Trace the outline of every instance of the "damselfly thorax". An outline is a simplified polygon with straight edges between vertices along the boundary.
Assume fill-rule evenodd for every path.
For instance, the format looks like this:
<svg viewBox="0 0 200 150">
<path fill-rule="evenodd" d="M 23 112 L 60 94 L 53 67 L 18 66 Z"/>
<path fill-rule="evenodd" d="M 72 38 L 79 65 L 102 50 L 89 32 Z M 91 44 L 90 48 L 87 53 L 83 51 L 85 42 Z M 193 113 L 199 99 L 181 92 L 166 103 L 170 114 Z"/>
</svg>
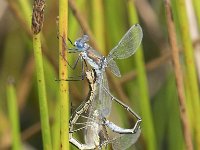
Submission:
<svg viewBox="0 0 200 150">
<path fill-rule="evenodd" d="M 94 68 L 97 73 L 98 74 L 104 71 L 105 71 L 105 67 L 107 67 L 107 62 L 105 57 L 103 56 L 102 56 L 95 54 L 95 51 L 94 51 L 89 48 L 89 49 L 86 50 L 80 53 L 80 56 L 89 63 L 92 68 Z"/>
<path fill-rule="evenodd" d="M 71 119 L 70 128 L 70 142 L 72 143 L 80 149 L 93 149 L 97 147 L 97 146 L 101 147 L 103 142 L 104 144 L 104 139 L 102 135 L 103 128 L 108 128 L 115 132 L 120 134 L 121 136 L 117 137 L 111 141 L 109 139 L 107 143 L 112 143 L 114 150 L 120 150 L 125 149 L 129 147 L 136 142 L 140 134 L 140 128 L 141 118 L 133 110 L 111 94 L 109 88 L 105 70 L 106 67 L 110 69 L 113 74 L 119 77 L 121 76 L 119 69 L 114 59 L 124 59 L 129 57 L 135 53 L 140 44 L 142 40 L 143 35 L 142 30 L 139 24 L 137 24 L 132 26 L 122 38 L 119 42 L 109 53 L 107 57 L 102 56 L 87 43 L 89 40 L 89 36 L 85 35 L 75 41 L 73 49 L 69 49 L 73 52 L 79 52 L 80 54 L 72 69 L 76 66 L 79 59 L 87 65 L 86 62 L 94 69 L 96 77 L 95 85 L 97 90 L 90 91 L 90 96 L 87 101 L 82 103 L 75 113 Z M 114 123 L 106 119 L 110 115 L 111 109 L 112 101 L 114 101 L 120 105 L 137 119 L 137 120 L 133 128 L 128 129 L 120 127 Z M 72 137 L 72 133 L 80 130 L 84 128 L 86 132 L 85 136 L 88 138 L 84 141 L 87 143 L 83 144 Z M 80 123 L 87 126 L 78 129 L 73 131 L 73 126 L 76 124 L 81 124 L 77 122 L 79 117 L 85 117 L 81 114 L 88 109 L 89 113 L 90 114 L 86 117 L 88 122 Z M 96 111 L 98 114 L 96 117 L 96 119 L 94 115 Z M 84 67 L 82 67 L 82 71 L 84 72 Z"/>
</svg>

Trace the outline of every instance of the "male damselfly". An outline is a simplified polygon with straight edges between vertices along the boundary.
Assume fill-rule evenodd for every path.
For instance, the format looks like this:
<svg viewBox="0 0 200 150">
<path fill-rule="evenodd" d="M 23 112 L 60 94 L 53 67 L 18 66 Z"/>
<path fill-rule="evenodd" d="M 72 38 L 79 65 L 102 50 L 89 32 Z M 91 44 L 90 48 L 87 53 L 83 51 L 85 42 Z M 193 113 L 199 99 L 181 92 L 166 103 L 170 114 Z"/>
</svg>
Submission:
<svg viewBox="0 0 200 150">
<path fill-rule="evenodd" d="M 142 29 L 139 24 L 136 24 L 132 26 L 122 38 L 119 42 L 109 53 L 107 57 L 102 56 L 102 55 L 95 50 L 88 44 L 86 43 L 89 41 L 89 37 L 87 35 L 83 35 L 82 37 L 77 39 L 74 44 L 71 41 L 70 41 L 72 45 L 74 45 L 74 47 L 69 49 L 69 52 L 80 52 L 79 56 L 73 67 L 70 64 L 69 66 L 74 69 L 76 67 L 78 60 L 81 60 L 83 65 L 83 61 L 87 61 L 94 69 L 97 75 L 97 81 L 99 85 L 98 92 L 99 97 L 99 101 L 96 102 L 100 103 L 100 106 L 102 107 L 98 107 L 99 111 L 105 117 L 109 115 L 111 110 L 111 99 L 107 96 L 109 92 L 103 92 L 103 88 L 107 91 L 109 91 L 109 89 L 107 79 L 105 72 L 105 68 L 109 68 L 113 74 L 114 74 L 119 77 L 121 76 L 119 69 L 114 59 L 124 59 L 129 57 L 135 53 L 140 44 L 142 40 L 143 34 Z M 84 68 L 82 67 L 83 72 L 81 76 L 83 77 Z M 71 79 L 65 79 L 68 80 L 73 80 Z"/>
</svg>

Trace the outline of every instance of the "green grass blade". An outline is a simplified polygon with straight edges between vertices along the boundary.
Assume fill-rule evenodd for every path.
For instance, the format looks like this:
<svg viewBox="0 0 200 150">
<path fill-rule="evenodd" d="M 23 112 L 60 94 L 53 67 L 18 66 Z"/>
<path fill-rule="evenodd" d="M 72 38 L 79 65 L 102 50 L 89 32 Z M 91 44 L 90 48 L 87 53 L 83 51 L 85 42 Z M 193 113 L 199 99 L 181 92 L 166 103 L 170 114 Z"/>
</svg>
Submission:
<svg viewBox="0 0 200 150">
<path fill-rule="evenodd" d="M 143 55 L 143 49 L 140 47 L 137 52 L 136 52 L 134 57 L 135 59 L 136 69 L 138 74 L 137 79 L 139 92 L 140 102 L 140 108 L 142 116 L 142 120 L 143 120 L 142 124 L 143 128 L 143 132 L 145 139 L 147 143 L 147 146 L 149 150 L 155 150 L 156 148 L 156 139 L 153 122 L 152 114 L 149 96 L 148 89 L 148 84 L 146 75 L 145 66 Z M 138 23 L 138 19 L 136 11 L 134 5 L 133 1 L 129 1 L 128 3 L 129 19 L 130 23 L 133 24 Z"/>
<path fill-rule="evenodd" d="M 157 139 L 159 140 L 159 145 L 158 149 L 162 149 L 163 148 L 163 144 L 167 145 L 167 149 L 172 150 L 176 150 L 181 149 L 179 150 L 184 150 L 184 140 L 182 131 L 181 126 L 180 117 L 178 108 L 179 108 L 178 100 L 177 99 L 177 95 L 174 76 L 170 73 L 167 77 L 167 79 L 158 93 L 154 99 L 154 105 L 153 103 L 154 113 L 154 118 L 156 118 L 156 122 L 155 127 L 157 135 Z"/>
<path fill-rule="evenodd" d="M 190 130 L 188 115 L 188 112 L 186 107 L 185 94 L 183 82 L 183 75 L 181 69 L 181 65 L 179 61 L 180 59 L 178 45 L 177 47 L 176 33 L 174 23 L 172 18 L 171 5 L 170 0 L 166 0 L 165 3 L 166 16 L 169 39 L 170 47 L 171 45 L 173 67 L 175 75 L 176 80 L 177 92 L 179 104 L 180 116 L 181 121 L 182 125 L 183 134 L 186 147 L 186 149 L 191 150 L 193 150 L 192 138 Z"/>
<path fill-rule="evenodd" d="M 193 0 L 193 5 L 196 15 L 199 28 L 200 31 L 200 1 L 198 0 Z"/>
<path fill-rule="evenodd" d="M 30 28 L 31 24 L 31 15 L 32 13 L 29 1 L 23 0 L 18 0 L 18 2 L 21 8 L 22 12 L 22 14 L 23 14 L 25 19 L 24 19 Z"/>
<path fill-rule="evenodd" d="M 181 31 L 181 38 L 183 46 L 183 52 L 185 61 L 186 75 L 188 79 L 189 90 L 191 98 L 193 105 L 193 113 L 196 114 L 200 114 L 200 104 L 199 91 L 197 78 L 195 66 L 194 57 L 194 50 L 192 46 L 192 42 L 191 40 L 189 28 L 189 24 L 186 11 L 185 1 L 181 0 L 177 0 L 179 1 L 176 1 L 176 6 L 174 10 L 178 14 L 180 31 Z M 198 117 L 197 116 L 194 123 L 195 125 L 195 140 L 198 150 L 200 147 L 200 118 Z"/>
<path fill-rule="evenodd" d="M 101 0 L 95 0 L 90 2 L 92 2 L 92 8 L 94 9 L 92 15 L 92 20 L 93 28 L 95 39 L 96 39 L 100 49 L 101 54 L 106 55 L 105 47 L 105 43 L 104 39 L 105 41 L 104 35 L 105 31 L 104 30 L 104 18 L 103 1 Z"/>
<path fill-rule="evenodd" d="M 60 106 L 58 102 L 57 105 L 55 108 L 54 113 L 55 113 L 54 118 L 54 122 L 52 126 L 52 133 L 53 131 L 52 136 L 53 134 L 52 141 L 53 139 L 52 144 L 53 150 L 60 150 Z"/>
<path fill-rule="evenodd" d="M 12 140 L 12 149 L 14 150 L 18 150 L 22 149 L 21 139 L 20 134 L 20 126 L 19 121 L 18 108 L 17 103 L 16 92 L 14 87 L 12 83 L 9 83 L 7 86 L 7 95 L 8 105 L 8 109 L 10 121 L 11 126 Z"/>
</svg>

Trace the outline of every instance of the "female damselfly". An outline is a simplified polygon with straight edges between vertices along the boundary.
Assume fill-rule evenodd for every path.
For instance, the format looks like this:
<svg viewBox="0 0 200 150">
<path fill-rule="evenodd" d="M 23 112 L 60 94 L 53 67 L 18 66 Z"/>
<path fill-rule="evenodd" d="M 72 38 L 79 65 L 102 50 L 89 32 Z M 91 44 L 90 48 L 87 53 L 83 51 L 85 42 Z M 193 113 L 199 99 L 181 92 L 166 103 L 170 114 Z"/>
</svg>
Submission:
<svg viewBox="0 0 200 150">
<path fill-rule="evenodd" d="M 114 123 L 108 120 L 103 116 L 102 117 L 102 112 L 99 112 L 98 105 L 100 105 L 96 102 L 96 98 L 98 98 L 98 91 L 99 85 L 97 79 L 96 71 L 92 69 L 93 70 L 87 71 L 86 72 L 86 77 L 88 80 L 89 85 L 90 89 L 88 99 L 81 104 L 74 112 L 70 118 L 70 123 L 69 132 L 70 142 L 78 148 L 81 149 L 94 149 L 96 148 L 101 149 L 102 146 L 106 146 L 107 144 L 111 143 L 114 150 L 121 150 L 125 149 L 129 147 L 136 142 L 139 137 L 141 131 L 140 130 L 140 125 L 141 119 L 134 111 L 117 99 L 108 91 L 106 91 L 112 101 L 115 101 L 132 114 L 137 120 L 137 121 L 134 127 L 130 129 L 122 128 L 118 126 Z M 83 129 L 85 129 L 85 144 L 83 144 L 73 137 L 74 132 L 82 130 Z M 107 129 L 113 130 L 112 131 L 120 134 L 119 136 L 114 138 L 110 139 L 108 134 L 107 133 Z M 77 122 L 80 117 L 86 118 L 88 120 L 85 122 L 81 122 L 83 123 Z M 78 129 L 74 129 L 75 124 L 76 125 L 82 125 L 80 124 L 84 125 L 84 126 Z M 88 111 L 88 115 L 86 117 L 82 114 Z M 104 88 L 103 91 L 105 90 Z"/>
</svg>

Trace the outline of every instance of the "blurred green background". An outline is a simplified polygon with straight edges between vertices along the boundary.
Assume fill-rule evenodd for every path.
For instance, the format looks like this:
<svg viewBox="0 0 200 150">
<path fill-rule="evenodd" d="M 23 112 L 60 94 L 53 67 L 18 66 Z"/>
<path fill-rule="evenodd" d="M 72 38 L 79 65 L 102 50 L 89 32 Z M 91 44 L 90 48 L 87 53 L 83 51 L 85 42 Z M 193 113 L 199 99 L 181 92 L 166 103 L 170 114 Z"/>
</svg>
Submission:
<svg viewBox="0 0 200 150">
<path fill-rule="evenodd" d="M 143 30 L 144 35 L 141 46 L 133 56 L 127 59 L 121 60 L 117 60 L 122 76 L 121 78 L 114 77 L 108 70 L 108 79 L 110 87 L 112 93 L 122 101 L 127 104 L 142 117 L 142 133 L 137 143 L 130 148 L 140 150 L 182 150 L 186 149 L 180 115 L 176 84 L 171 57 L 171 49 L 169 44 L 165 9 L 164 5 L 164 1 L 154 0 L 71 0 L 69 6 L 68 33 L 68 37 L 73 41 L 84 34 L 91 33 L 91 45 L 98 49 L 105 57 L 131 26 L 136 23 L 140 24 Z M 40 114 L 35 66 L 32 39 L 32 35 L 30 25 L 33 1 L 19 0 L 14 1 L 10 0 L 0 0 L 0 7 L 0 96 L 0 149 L 11 149 L 12 145 L 16 149 L 43 149 L 43 146 L 40 123 Z M 197 0 L 188 0 L 185 4 L 185 0 L 171 0 L 173 19 L 175 23 L 177 36 L 178 46 L 180 50 L 180 61 L 183 75 L 186 104 L 186 111 L 189 121 L 189 125 L 194 149 L 200 149 L 199 141 L 200 125 L 198 123 L 200 110 L 199 99 L 200 55 L 200 41 L 199 37 L 200 23 L 200 2 Z M 59 149 L 59 136 L 56 129 L 57 110 L 59 83 L 54 80 L 58 78 L 58 27 L 56 23 L 56 18 L 58 15 L 58 0 L 46 1 L 45 12 L 45 19 L 42 31 L 42 41 L 43 59 L 45 78 L 51 134 L 53 149 Z M 86 98 L 88 91 L 88 86 L 86 81 L 69 82 L 70 104 L 71 102 L 74 108 L 69 108 L 69 112 L 79 105 Z M 113 112 L 109 118 L 115 118 L 116 123 L 126 127 L 131 127 L 132 123 L 127 114 L 123 111 L 117 105 L 113 105 Z M 80 66 L 74 71 L 69 69 L 69 75 L 72 76 L 80 75 L 81 70 Z M 68 54 L 68 60 L 72 65 L 78 55 Z M 75 13 L 71 10 L 78 10 L 80 14 Z M 14 84 L 10 84 L 10 79 L 14 80 Z M 88 26 L 88 30 L 83 29 L 85 25 Z M 78 17 L 84 21 L 82 23 Z"/>
</svg>

